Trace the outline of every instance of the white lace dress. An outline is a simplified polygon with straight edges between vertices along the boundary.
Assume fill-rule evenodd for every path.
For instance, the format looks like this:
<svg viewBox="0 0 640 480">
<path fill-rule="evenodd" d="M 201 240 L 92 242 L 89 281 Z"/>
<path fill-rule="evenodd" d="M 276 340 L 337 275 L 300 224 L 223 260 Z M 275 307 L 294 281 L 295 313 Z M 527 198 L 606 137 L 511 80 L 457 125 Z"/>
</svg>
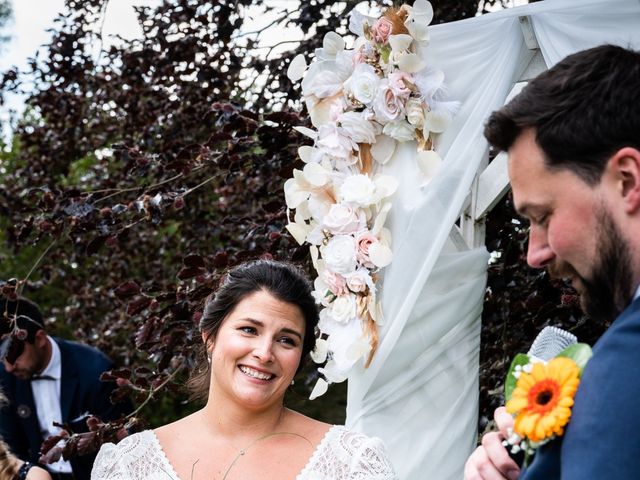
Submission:
<svg viewBox="0 0 640 480">
<path fill-rule="evenodd" d="M 295 480 L 398 480 L 388 457 L 381 440 L 348 430 L 341 426 L 333 426 L 327 432 L 302 471 L 297 476 Z M 127 437 L 116 445 L 109 443 L 103 445 L 95 461 L 90 480 L 180 480 L 163 451 L 154 431 L 148 430 Z"/>
</svg>

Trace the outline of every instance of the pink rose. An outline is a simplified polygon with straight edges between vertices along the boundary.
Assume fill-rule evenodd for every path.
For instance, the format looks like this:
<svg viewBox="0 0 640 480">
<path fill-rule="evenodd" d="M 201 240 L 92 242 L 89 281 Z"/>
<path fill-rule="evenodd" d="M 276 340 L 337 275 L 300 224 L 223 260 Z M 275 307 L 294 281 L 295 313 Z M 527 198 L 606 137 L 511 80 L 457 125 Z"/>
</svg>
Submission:
<svg viewBox="0 0 640 480">
<path fill-rule="evenodd" d="M 394 121 L 404 114 L 405 102 L 403 97 L 396 95 L 386 80 L 383 80 L 378 91 L 373 104 L 373 109 L 377 120 L 383 124 Z"/>
<path fill-rule="evenodd" d="M 374 39 L 377 43 L 386 44 L 389 37 L 392 33 L 393 26 L 390 20 L 385 17 L 380 17 L 382 18 L 378 19 L 372 28 L 372 32 Z"/>
<path fill-rule="evenodd" d="M 369 271 L 365 268 L 360 267 L 354 272 L 348 275 L 346 278 L 347 287 L 353 292 L 356 293 L 365 292 L 369 288 L 374 289 L 375 287 L 371 278 Z"/>
<path fill-rule="evenodd" d="M 327 269 L 325 269 L 322 274 L 322 278 L 333 294 L 337 296 L 343 295 L 348 292 L 345 278 L 341 275 L 333 272 Z"/>
<path fill-rule="evenodd" d="M 401 71 L 395 71 L 389 75 L 389 87 L 396 97 L 400 97 L 404 99 L 408 99 L 412 91 L 407 87 L 407 83 L 413 83 L 413 78 L 411 75 Z"/>
<path fill-rule="evenodd" d="M 365 232 L 357 237 L 356 244 L 356 258 L 359 263 L 365 267 L 371 269 L 375 267 L 369 256 L 369 247 L 373 244 L 378 242 L 378 238 L 369 232 Z"/>
</svg>

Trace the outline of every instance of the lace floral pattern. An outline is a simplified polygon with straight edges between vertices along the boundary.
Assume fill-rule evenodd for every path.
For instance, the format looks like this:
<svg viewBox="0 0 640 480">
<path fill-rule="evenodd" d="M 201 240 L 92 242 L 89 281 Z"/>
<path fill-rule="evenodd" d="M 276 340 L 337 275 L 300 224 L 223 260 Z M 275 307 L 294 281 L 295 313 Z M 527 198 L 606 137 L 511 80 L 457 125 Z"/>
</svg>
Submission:
<svg viewBox="0 0 640 480">
<path fill-rule="evenodd" d="M 397 477 L 388 458 L 381 440 L 348 430 L 340 426 L 334 426 L 326 434 L 296 480 L 395 480 Z M 155 434 L 150 430 L 129 436 L 116 445 L 109 443 L 103 445 L 96 459 L 91 476 L 91 480 L 180 480 L 167 458 Z"/>
</svg>

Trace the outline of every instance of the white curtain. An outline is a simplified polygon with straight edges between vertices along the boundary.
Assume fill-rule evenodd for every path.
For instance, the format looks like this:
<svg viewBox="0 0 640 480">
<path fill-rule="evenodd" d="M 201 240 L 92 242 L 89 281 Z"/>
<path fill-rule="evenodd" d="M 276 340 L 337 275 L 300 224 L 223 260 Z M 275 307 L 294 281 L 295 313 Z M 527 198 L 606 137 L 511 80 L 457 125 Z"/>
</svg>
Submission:
<svg viewBox="0 0 640 480">
<path fill-rule="evenodd" d="M 414 158 L 415 145 L 404 144 L 383 171 L 399 178 L 401 186 L 395 196 L 389 222 L 393 237 L 394 262 L 385 270 L 381 296 L 385 322 L 378 351 L 369 369 L 360 367 L 349 378 L 347 416 L 347 426 L 383 438 L 401 479 L 461 479 L 465 459 L 475 447 L 478 404 L 478 367 L 480 320 L 486 277 L 487 251 L 483 248 L 458 253 L 448 242 L 448 235 L 461 210 L 482 159 L 487 153 L 487 145 L 482 135 L 483 125 L 490 112 L 500 107 L 534 54 L 524 43 L 519 16 L 529 16 L 546 63 L 552 65 L 571 53 L 603 43 L 612 43 L 640 49 L 640 0 L 548 0 L 454 23 L 435 26 L 431 29 L 431 43 L 422 53 L 428 64 L 445 72 L 450 98 L 461 101 L 461 107 L 451 126 L 437 141 L 436 148 L 444 160 L 442 169 L 428 186 L 423 186 Z"/>
</svg>

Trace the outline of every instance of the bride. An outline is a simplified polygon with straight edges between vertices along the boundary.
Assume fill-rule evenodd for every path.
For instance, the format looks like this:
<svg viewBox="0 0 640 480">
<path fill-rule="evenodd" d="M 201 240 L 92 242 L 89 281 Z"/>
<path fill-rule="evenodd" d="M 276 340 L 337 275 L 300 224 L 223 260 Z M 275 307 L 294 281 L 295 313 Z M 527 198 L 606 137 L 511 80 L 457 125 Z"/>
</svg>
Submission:
<svg viewBox="0 0 640 480">
<path fill-rule="evenodd" d="M 197 480 L 270 479 L 325 480 L 333 479 L 397 479 L 380 440 L 311 419 L 284 406 L 284 394 L 315 344 L 314 331 L 319 318 L 308 281 L 290 264 L 258 259 L 232 269 L 215 294 L 207 303 L 200 325 L 207 360 L 189 383 L 207 400 L 204 408 L 169 425 L 131 435 L 117 445 L 105 444 L 100 450 L 91 475 L 92 480 L 113 479 L 131 480 L 152 479 Z"/>
</svg>

